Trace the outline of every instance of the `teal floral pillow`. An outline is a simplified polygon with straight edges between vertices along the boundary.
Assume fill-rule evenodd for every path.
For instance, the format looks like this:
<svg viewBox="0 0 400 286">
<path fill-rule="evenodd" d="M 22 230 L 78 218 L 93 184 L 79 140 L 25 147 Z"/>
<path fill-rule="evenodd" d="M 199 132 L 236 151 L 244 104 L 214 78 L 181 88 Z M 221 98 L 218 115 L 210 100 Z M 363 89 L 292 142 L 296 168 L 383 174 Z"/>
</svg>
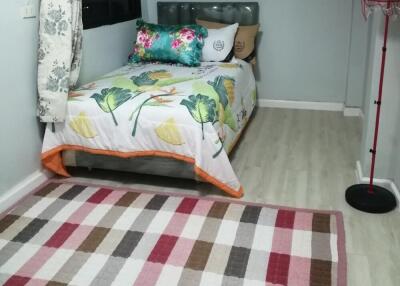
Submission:
<svg viewBox="0 0 400 286">
<path fill-rule="evenodd" d="M 202 49 L 204 45 L 204 38 L 207 37 L 208 33 L 207 29 L 199 25 L 173 25 L 175 26 L 160 25 L 147 23 L 142 20 L 137 20 L 137 39 L 132 53 L 129 57 L 129 63 L 136 63 L 144 61 L 156 61 L 172 63 L 178 63 L 189 66 L 199 66 L 201 61 Z"/>
</svg>

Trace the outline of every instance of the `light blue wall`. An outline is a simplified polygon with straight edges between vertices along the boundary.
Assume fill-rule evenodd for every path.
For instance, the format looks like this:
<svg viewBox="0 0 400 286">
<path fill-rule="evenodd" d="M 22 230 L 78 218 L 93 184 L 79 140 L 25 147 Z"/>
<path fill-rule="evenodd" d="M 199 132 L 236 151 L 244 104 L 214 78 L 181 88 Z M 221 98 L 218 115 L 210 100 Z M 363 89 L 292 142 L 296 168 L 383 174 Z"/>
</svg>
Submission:
<svg viewBox="0 0 400 286">
<path fill-rule="evenodd" d="M 272 0 L 259 0 L 261 12 L 260 21 L 262 34 L 258 51 L 258 63 L 260 72 L 258 81 L 259 97 L 267 99 L 306 101 L 337 102 L 345 102 L 351 27 L 352 7 L 352 1 L 346 0 L 286 0 L 282 1 Z M 156 21 L 157 17 L 156 0 L 147 0 L 147 9 L 143 14 L 149 21 Z"/>
<path fill-rule="evenodd" d="M 19 15 L 20 7 L 27 1 L 23 0 L 4 0 L 1 5 L 0 14 L 0 34 L 1 38 L 0 53 L 0 80 L 2 104 L 0 115 L 0 194 L 13 186 L 34 172 L 40 169 L 40 154 L 42 139 L 41 127 L 36 118 L 36 97 L 37 93 L 36 80 L 36 74 L 37 66 L 36 61 L 37 39 L 38 19 L 21 19 Z M 125 63 L 135 35 L 135 28 L 134 21 L 104 27 L 84 32 L 84 57 L 81 82 L 86 82 L 103 73 L 111 71 Z M 39 1 L 35 0 L 34 4 L 37 10 Z"/>
<path fill-rule="evenodd" d="M 362 107 L 364 102 L 365 88 L 365 84 L 364 84 L 366 75 L 368 46 L 368 30 L 369 24 L 364 18 L 361 12 L 361 0 L 352 0 L 352 16 L 351 35 L 350 50 L 348 66 L 348 75 L 345 105 L 349 107 Z"/>
<path fill-rule="evenodd" d="M 128 21 L 117 25 L 105 26 L 89 30 L 85 30 L 84 35 L 83 60 L 80 76 L 80 83 L 86 83 L 102 75 L 126 64 L 129 54 L 132 49 L 136 34 L 136 21 Z"/>
<path fill-rule="evenodd" d="M 2 105 L 0 115 L 0 194 L 21 180 L 40 168 L 41 131 L 36 118 L 36 61 L 37 39 L 37 19 L 22 20 L 19 16 L 19 8 L 26 1 L 22 0 L 8 0 L 2 2 L 0 12 L 0 35 L 1 39 L 0 50 L 0 80 Z"/>
</svg>

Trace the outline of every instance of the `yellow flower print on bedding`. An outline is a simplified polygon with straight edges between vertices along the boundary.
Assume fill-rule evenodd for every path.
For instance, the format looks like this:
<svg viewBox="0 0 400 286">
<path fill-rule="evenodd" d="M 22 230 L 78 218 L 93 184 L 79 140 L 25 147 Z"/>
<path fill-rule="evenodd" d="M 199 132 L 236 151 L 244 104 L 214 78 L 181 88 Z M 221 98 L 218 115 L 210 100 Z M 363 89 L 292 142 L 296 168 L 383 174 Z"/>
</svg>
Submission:
<svg viewBox="0 0 400 286">
<path fill-rule="evenodd" d="M 88 117 L 85 112 L 81 112 L 78 116 L 75 117 L 70 121 L 69 126 L 78 134 L 84 137 L 89 139 L 97 136 L 97 133 L 92 125 L 89 118 Z"/>
<path fill-rule="evenodd" d="M 160 125 L 155 130 L 156 133 L 159 138 L 165 142 L 174 145 L 183 145 L 184 143 L 182 137 L 175 120 L 174 118 L 169 118 L 169 119 Z"/>
</svg>

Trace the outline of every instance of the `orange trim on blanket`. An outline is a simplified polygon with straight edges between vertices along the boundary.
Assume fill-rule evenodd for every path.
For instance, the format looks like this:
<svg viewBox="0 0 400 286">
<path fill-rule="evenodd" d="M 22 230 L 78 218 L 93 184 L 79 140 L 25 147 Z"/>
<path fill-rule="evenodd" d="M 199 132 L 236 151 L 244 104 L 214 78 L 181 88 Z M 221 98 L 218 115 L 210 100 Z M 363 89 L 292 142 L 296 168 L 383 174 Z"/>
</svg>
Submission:
<svg viewBox="0 0 400 286">
<path fill-rule="evenodd" d="M 203 170 L 195 164 L 195 160 L 190 157 L 170 152 L 154 150 L 148 151 L 143 151 L 125 152 L 106 150 L 89 148 L 75 145 L 61 145 L 46 152 L 42 153 L 41 157 L 42 163 L 46 168 L 58 174 L 66 177 L 70 177 L 64 166 L 62 161 L 61 152 L 67 150 L 87 152 L 93 154 L 114 156 L 122 158 L 142 157 L 149 156 L 171 158 L 189 163 L 193 165 L 196 174 L 206 181 L 214 185 L 231 196 L 238 198 L 243 197 L 243 189 L 241 186 L 238 192 L 220 181 Z"/>
</svg>

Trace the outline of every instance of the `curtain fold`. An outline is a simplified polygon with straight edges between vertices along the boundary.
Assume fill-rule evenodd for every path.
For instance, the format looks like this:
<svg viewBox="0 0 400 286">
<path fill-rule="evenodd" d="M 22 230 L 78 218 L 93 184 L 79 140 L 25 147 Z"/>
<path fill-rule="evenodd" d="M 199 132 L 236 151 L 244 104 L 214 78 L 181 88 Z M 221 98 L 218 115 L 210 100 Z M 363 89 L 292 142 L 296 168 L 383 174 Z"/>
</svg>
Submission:
<svg viewBox="0 0 400 286">
<path fill-rule="evenodd" d="M 82 50 L 82 36 L 83 32 L 82 17 L 82 0 L 70 0 L 66 1 L 52 0 L 41 0 L 40 9 L 39 43 L 38 56 L 38 116 L 42 122 L 63 122 L 65 119 L 67 101 L 69 89 L 77 84 L 81 64 Z"/>
</svg>

